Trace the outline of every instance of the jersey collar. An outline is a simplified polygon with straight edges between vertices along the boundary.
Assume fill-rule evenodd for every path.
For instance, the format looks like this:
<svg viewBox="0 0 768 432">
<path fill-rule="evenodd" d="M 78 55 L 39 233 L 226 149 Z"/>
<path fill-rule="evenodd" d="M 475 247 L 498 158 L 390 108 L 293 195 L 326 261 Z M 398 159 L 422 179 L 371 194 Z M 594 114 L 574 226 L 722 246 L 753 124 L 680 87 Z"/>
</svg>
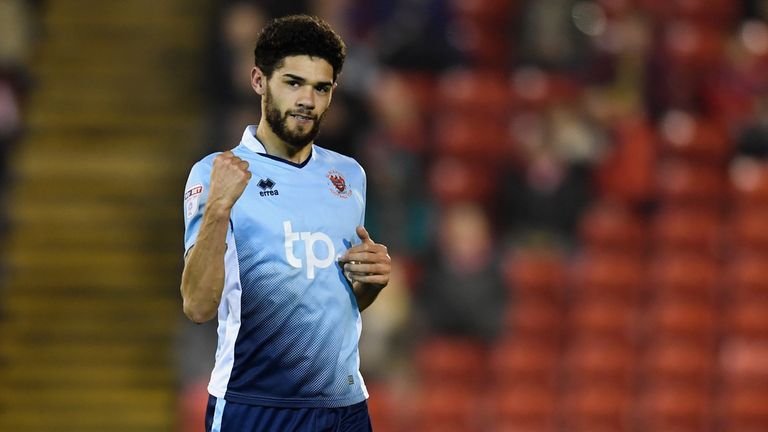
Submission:
<svg viewBox="0 0 768 432">
<path fill-rule="evenodd" d="M 264 146 L 256 137 L 257 125 L 248 125 L 244 132 L 240 143 L 250 150 L 260 155 L 276 161 L 281 162 L 298 168 L 302 168 L 314 157 L 314 145 L 312 148 L 309 155 L 305 161 L 299 164 L 268 154 Z"/>
<path fill-rule="evenodd" d="M 256 153 L 264 154 L 268 153 L 263 145 L 256 137 L 257 125 L 248 125 L 245 129 L 241 141 L 242 144 L 250 150 Z"/>
</svg>

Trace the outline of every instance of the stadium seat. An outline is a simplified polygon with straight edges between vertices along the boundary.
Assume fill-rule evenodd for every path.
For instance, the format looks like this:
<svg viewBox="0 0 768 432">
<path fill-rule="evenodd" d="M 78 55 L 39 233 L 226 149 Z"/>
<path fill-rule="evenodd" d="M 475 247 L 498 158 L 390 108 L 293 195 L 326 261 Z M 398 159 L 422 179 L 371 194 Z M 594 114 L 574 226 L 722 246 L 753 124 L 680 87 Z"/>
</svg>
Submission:
<svg viewBox="0 0 768 432">
<path fill-rule="evenodd" d="M 721 430 L 728 432 L 761 432 L 765 431 L 768 424 L 768 388 L 738 387 L 736 388 L 726 388 L 722 393 L 718 401 L 719 407 L 717 411 L 720 417 L 720 422 L 723 426 Z"/>
<path fill-rule="evenodd" d="M 487 430 L 494 432 L 554 432 L 556 417 L 556 393 L 552 387 L 542 386 L 519 385 L 517 386 L 505 387 L 491 394 L 489 401 L 489 424 Z"/>
<path fill-rule="evenodd" d="M 759 207 L 746 207 L 738 210 L 733 214 L 728 224 L 729 241 L 731 249 L 737 252 L 742 252 L 763 253 L 768 255 L 768 230 L 765 229 L 765 221 L 768 220 L 768 207 L 763 208 Z"/>
<path fill-rule="evenodd" d="M 506 146 L 508 131 L 506 124 L 502 121 L 484 116 L 456 114 L 437 116 L 434 141 L 435 150 L 443 156 L 451 156 L 463 159 L 476 161 L 488 165 L 493 165 L 504 161 L 507 154 L 511 157 L 512 149 Z"/>
<path fill-rule="evenodd" d="M 662 301 L 653 305 L 650 310 L 648 323 L 649 327 L 647 334 L 666 339 L 674 339 L 703 344 L 707 347 L 717 336 L 718 326 L 716 309 L 714 305 L 709 305 L 704 302 L 672 301 Z"/>
<path fill-rule="evenodd" d="M 667 252 L 661 254 L 654 259 L 650 266 L 650 272 L 649 288 L 653 297 L 665 301 L 676 301 L 703 302 L 712 304 L 719 299 L 718 292 L 722 272 L 718 260 L 694 254 L 690 252 L 676 253 Z"/>
<path fill-rule="evenodd" d="M 725 387 L 733 388 L 742 387 L 768 388 L 768 340 L 753 340 L 737 337 L 733 337 L 723 343 L 721 354 L 722 381 Z"/>
<path fill-rule="evenodd" d="M 588 251 L 575 259 L 571 271 L 572 293 L 572 300 L 577 302 L 588 301 L 617 301 L 627 303 L 632 303 L 641 299 L 645 276 L 645 266 L 644 259 L 638 256 L 607 252 Z"/>
<path fill-rule="evenodd" d="M 621 252 L 627 254 L 642 254 L 647 248 L 646 227 L 642 220 L 620 204 L 607 202 L 599 202 L 594 204 L 583 213 L 578 223 L 578 233 L 580 242 L 583 247 L 589 249 L 610 252 Z"/>
<path fill-rule="evenodd" d="M 637 410 L 641 430 L 659 432 L 667 431 L 686 432 L 702 432 L 713 431 L 713 413 L 714 403 L 711 390 L 703 391 L 698 388 L 664 385 L 646 389 L 640 398 Z"/>
<path fill-rule="evenodd" d="M 431 195 L 442 205 L 465 201 L 480 203 L 486 203 L 493 196 L 496 183 L 494 176 L 484 164 L 470 163 L 456 158 L 442 157 L 434 161 L 430 168 L 427 176 Z"/>
<path fill-rule="evenodd" d="M 556 251 L 530 249 L 511 252 L 504 261 L 503 266 L 504 279 L 517 301 L 541 301 L 559 304 L 563 301 L 565 288 L 567 284 L 567 268 L 563 256 Z"/>
<path fill-rule="evenodd" d="M 719 208 L 723 203 L 725 196 L 725 171 L 715 166 L 704 164 L 696 164 L 679 160 L 668 160 L 660 165 L 657 178 L 660 196 L 663 204 L 671 206 L 680 205 L 699 205 L 703 207 Z"/>
<path fill-rule="evenodd" d="M 552 386 L 555 382 L 559 357 L 557 348 L 534 339 L 524 339 L 513 335 L 496 344 L 491 355 L 490 382 L 494 387 L 511 387 L 520 385 L 543 386 Z"/>
<path fill-rule="evenodd" d="M 505 76 L 497 72 L 472 68 L 451 69 L 440 75 L 437 85 L 437 104 L 430 109 L 445 113 L 451 113 L 461 115 L 477 115 L 485 117 L 491 116 L 493 120 L 502 121 L 509 115 L 512 102 L 507 87 L 507 80 Z"/>
<path fill-rule="evenodd" d="M 412 425 L 406 430 L 414 430 L 436 432 L 469 432 L 477 430 L 479 395 L 464 387 L 441 384 L 421 385 L 414 402 L 414 412 L 411 421 Z"/>
<path fill-rule="evenodd" d="M 549 302 L 541 301 L 522 301 L 509 308 L 507 314 L 505 321 L 505 333 L 512 336 L 524 339 L 534 339 L 546 344 L 557 346 L 561 341 L 563 334 L 563 315 L 562 308 Z"/>
<path fill-rule="evenodd" d="M 618 432 L 631 431 L 631 395 L 628 390 L 619 388 L 596 385 L 567 389 L 563 396 L 562 404 L 563 422 L 564 430 L 577 432 L 606 432 L 611 431 Z"/>
<path fill-rule="evenodd" d="M 485 348 L 478 342 L 464 339 L 446 338 L 434 338 L 421 344 L 416 352 L 415 365 L 421 381 L 426 385 L 432 385 L 436 383 L 449 384 L 454 384 L 458 386 L 473 387 L 482 383 L 485 378 L 483 371 L 487 369 Z"/>
<path fill-rule="evenodd" d="M 740 302 L 750 302 L 754 301 L 763 302 L 768 302 L 768 254 L 754 253 L 744 253 L 738 255 L 729 262 L 725 273 L 726 275 L 724 286 L 726 295 L 730 300 Z"/>
<path fill-rule="evenodd" d="M 635 379 L 635 360 L 636 356 L 631 344 L 595 340 L 585 337 L 574 342 L 567 350 L 564 360 L 564 373 L 566 381 L 571 385 L 579 386 L 600 385 L 607 385 L 621 387 L 631 387 Z"/>
<path fill-rule="evenodd" d="M 406 413 L 401 412 L 397 404 L 395 392 L 387 382 L 368 381 L 367 379 L 366 384 L 369 393 L 376 396 L 368 399 L 368 407 L 373 427 L 378 432 L 397 432 L 402 430 L 402 423 L 407 416 Z"/>
<path fill-rule="evenodd" d="M 575 303 L 571 308 L 568 320 L 568 329 L 572 338 L 590 338 L 596 340 L 620 342 L 628 342 L 637 338 L 637 311 L 633 304 L 621 302 L 597 300 L 599 301 L 587 301 Z"/>
<path fill-rule="evenodd" d="M 667 24 L 663 31 L 663 50 L 671 67 L 680 67 L 692 73 L 698 73 L 701 68 L 714 67 L 719 65 L 723 56 L 725 46 L 721 30 L 717 29 L 691 21 L 674 21 Z"/>
<path fill-rule="evenodd" d="M 641 370 L 644 382 L 655 384 L 673 385 L 702 390 L 710 389 L 714 382 L 717 370 L 716 354 L 713 347 L 695 343 L 687 343 L 679 341 L 652 340 L 643 357 Z"/>
<path fill-rule="evenodd" d="M 716 257 L 721 253 L 723 244 L 722 227 L 722 219 L 715 209 L 683 206 L 672 206 L 674 207 L 663 208 L 656 214 L 653 220 L 653 233 L 654 245 L 660 250 L 684 251 Z"/>
<path fill-rule="evenodd" d="M 768 340 L 768 302 L 747 301 L 745 302 L 735 302 L 729 305 L 727 309 L 727 330 L 731 336 L 750 338 L 760 340 Z"/>
<path fill-rule="evenodd" d="M 716 121 L 712 119 L 698 117 L 685 111 L 673 110 L 666 113 L 660 123 L 659 135 L 662 146 L 662 151 L 666 154 L 676 158 L 707 163 L 720 164 L 725 163 L 730 155 L 732 149 L 727 129 Z"/>
</svg>

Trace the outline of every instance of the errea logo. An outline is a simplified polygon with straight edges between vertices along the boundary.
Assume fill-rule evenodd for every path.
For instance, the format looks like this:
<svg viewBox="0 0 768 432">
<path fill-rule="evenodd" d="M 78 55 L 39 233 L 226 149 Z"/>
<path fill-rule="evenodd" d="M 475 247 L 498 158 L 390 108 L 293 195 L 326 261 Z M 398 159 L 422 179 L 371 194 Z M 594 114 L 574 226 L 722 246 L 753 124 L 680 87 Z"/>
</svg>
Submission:
<svg viewBox="0 0 768 432">
<path fill-rule="evenodd" d="M 294 268 L 301 268 L 305 266 L 302 260 L 294 255 L 294 243 L 298 241 L 303 241 L 304 245 L 306 261 L 306 275 L 308 279 L 315 279 L 315 268 L 323 269 L 328 267 L 333 263 L 336 252 L 332 240 L 327 234 L 320 232 L 294 232 L 290 221 L 283 221 L 285 241 L 284 245 L 287 262 Z M 326 245 L 327 255 L 323 257 L 316 256 L 314 250 L 315 244 L 319 242 Z"/>
<path fill-rule="evenodd" d="M 261 190 L 258 194 L 263 197 L 268 196 L 275 196 L 279 195 L 279 191 L 273 187 L 277 184 L 269 178 L 264 179 L 260 179 L 257 185 Z"/>
</svg>

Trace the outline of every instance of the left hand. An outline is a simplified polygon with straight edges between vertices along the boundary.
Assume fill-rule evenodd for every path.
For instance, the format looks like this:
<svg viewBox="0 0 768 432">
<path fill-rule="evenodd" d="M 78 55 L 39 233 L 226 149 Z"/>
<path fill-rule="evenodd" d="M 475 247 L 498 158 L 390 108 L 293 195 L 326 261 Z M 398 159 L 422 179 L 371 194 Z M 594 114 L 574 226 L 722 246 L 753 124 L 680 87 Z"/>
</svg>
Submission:
<svg viewBox="0 0 768 432">
<path fill-rule="evenodd" d="M 363 242 L 348 249 L 339 261 L 343 268 L 345 276 L 352 282 L 354 290 L 360 288 L 362 284 L 371 285 L 378 289 L 382 289 L 388 284 L 391 270 L 391 259 L 387 251 L 387 247 L 381 244 L 376 243 L 371 239 L 369 234 L 363 226 L 357 226 L 356 233 Z"/>
</svg>

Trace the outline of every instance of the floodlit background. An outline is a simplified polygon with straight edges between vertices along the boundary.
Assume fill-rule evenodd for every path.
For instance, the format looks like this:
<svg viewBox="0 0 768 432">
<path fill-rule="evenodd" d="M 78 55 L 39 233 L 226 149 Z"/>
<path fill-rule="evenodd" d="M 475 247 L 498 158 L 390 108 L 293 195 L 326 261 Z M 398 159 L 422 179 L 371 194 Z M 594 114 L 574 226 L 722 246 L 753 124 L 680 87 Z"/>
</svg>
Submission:
<svg viewBox="0 0 768 432">
<path fill-rule="evenodd" d="M 768 431 L 768 29 L 767 0 L 307 0 L 217 1 L 195 0 L 0 0 L 0 431 L 201 431 L 215 341 L 214 324 L 195 326 L 183 318 L 178 290 L 182 265 L 182 192 L 189 167 L 206 154 L 235 147 L 245 125 L 259 122 L 259 101 L 248 84 L 254 38 L 268 18 L 305 11 L 326 18 L 346 41 L 349 55 L 317 144 L 357 158 L 368 173 L 367 227 L 375 240 L 388 245 L 394 261 L 393 281 L 364 316 L 361 356 L 375 431 L 665 432 Z"/>
</svg>

